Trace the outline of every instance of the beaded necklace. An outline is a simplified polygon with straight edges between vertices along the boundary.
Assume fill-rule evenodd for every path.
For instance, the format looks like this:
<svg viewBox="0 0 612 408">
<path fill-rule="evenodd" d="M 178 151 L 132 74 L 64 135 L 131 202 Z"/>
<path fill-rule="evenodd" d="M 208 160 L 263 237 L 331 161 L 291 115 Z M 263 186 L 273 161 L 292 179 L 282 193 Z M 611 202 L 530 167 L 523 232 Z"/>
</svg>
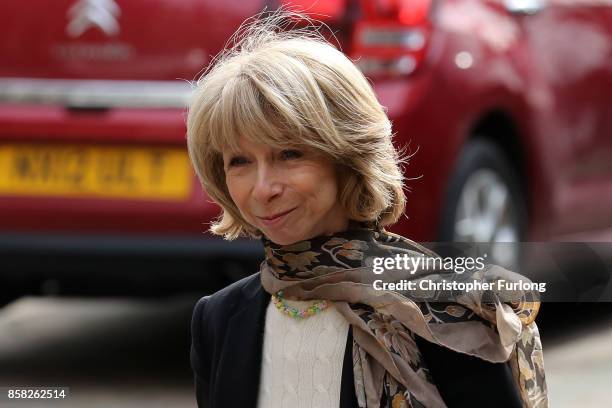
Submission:
<svg viewBox="0 0 612 408">
<path fill-rule="evenodd" d="M 318 300 L 308 308 L 303 310 L 293 307 L 287 304 L 282 298 L 283 294 L 282 290 L 273 295 L 272 296 L 272 300 L 279 311 L 280 311 L 287 315 L 296 319 L 304 319 L 319 313 L 329 307 L 329 303 L 325 300 Z"/>
</svg>

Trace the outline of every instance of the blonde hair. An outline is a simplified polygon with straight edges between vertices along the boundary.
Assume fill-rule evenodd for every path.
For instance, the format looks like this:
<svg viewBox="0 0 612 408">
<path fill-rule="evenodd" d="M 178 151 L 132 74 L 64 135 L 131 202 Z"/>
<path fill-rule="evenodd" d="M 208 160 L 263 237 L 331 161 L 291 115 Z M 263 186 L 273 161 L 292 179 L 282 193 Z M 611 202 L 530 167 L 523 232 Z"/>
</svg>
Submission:
<svg viewBox="0 0 612 408">
<path fill-rule="evenodd" d="M 231 240 L 243 235 L 259 238 L 262 233 L 244 220 L 229 194 L 225 180 L 222 152 L 237 150 L 237 138 L 241 136 L 278 148 L 299 145 L 316 149 L 334 162 L 339 168 L 339 200 L 350 219 L 374 223 L 381 227 L 395 223 L 404 211 L 403 177 L 399 164 L 404 162 L 392 144 L 391 124 L 367 80 L 350 59 L 327 42 L 316 25 L 302 14 L 282 10 L 267 16 L 257 15 L 255 21 L 240 27 L 227 46 L 197 82 L 187 121 L 187 137 L 189 155 L 202 185 L 208 194 L 223 210 L 221 216 L 211 224 L 210 231 Z M 307 26 L 295 30 L 295 23 L 305 21 Z"/>
</svg>

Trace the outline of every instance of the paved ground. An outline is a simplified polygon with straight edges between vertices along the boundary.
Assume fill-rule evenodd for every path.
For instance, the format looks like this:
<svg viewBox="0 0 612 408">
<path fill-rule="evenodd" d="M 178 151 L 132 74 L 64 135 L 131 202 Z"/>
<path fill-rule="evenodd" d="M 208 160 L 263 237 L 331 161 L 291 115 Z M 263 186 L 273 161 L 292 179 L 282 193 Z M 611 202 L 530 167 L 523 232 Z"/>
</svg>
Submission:
<svg viewBox="0 0 612 408">
<path fill-rule="evenodd" d="M 568 330 L 561 329 L 548 335 L 543 343 L 545 364 L 551 407 L 572 407 L 591 408 L 612 406 L 612 304 L 589 304 L 582 313 L 567 313 Z M 583 315 L 590 313 L 592 317 L 587 319 L 587 323 L 581 324 L 577 322 Z"/>
<path fill-rule="evenodd" d="M 604 407 L 612 405 L 612 342 L 612 328 L 608 327 L 564 345 L 545 351 L 546 364 L 552 407 Z"/>
<path fill-rule="evenodd" d="M 0 386 L 20 385 L 55 386 L 70 385 L 72 398 L 54 406 L 66 408 L 180 407 L 194 407 L 190 369 L 188 364 L 189 320 L 195 297 L 180 297 L 164 301 L 144 301 L 25 298 L 10 305 L 0 312 Z M 541 324 L 551 407 L 609 407 L 612 400 L 612 304 L 594 304 L 579 308 L 544 305 L 543 313 L 555 314 L 555 319 L 549 319 Z M 20 404 L 11 405 L 17 408 L 53 405 Z"/>
<path fill-rule="evenodd" d="M 27 298 L 9 305 L 0 315 L 0 386 L 18 385 L 45 386 L 70 385 L 71 398 L 58 406 L 69 408 L 96 407 L 152 407 L 195 407 L 188 357 L 190 313 L 196 298 L 183 297 L 164 301 L 87 300 Z M 35 406 L 20 403 L 14 407 Z"/>
</svg>

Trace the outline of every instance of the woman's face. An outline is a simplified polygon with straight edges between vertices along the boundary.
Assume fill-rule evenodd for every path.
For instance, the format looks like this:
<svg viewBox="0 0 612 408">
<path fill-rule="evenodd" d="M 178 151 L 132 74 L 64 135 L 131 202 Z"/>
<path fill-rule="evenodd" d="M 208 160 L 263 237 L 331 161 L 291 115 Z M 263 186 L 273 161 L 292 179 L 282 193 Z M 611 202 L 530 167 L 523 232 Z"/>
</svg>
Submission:
<svg viewBox="0 0 612 408">
<path fill-rule="evenodd" d="M 232 199 L 247 222 L 261 231 L 270 240 L 280 245 L 287 245 L 317 236 L 345 230 L 348 226 L 348 217 L 338 201 L 338 183 L 333 163 L 313 150 L 302 148 L 291 148 L 279 149 L 241 137 L 238 139 L 239 152 L 223 153 L 223 159 L 227 186 Z"/>
</svg>

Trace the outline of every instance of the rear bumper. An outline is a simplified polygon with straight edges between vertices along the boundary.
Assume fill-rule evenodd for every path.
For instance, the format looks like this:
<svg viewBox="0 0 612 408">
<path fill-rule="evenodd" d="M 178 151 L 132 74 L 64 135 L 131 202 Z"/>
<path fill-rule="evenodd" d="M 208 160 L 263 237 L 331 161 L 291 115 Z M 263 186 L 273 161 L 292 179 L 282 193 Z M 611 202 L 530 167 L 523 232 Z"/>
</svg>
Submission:
<svg viewBox="0 0 612 408">
<path fill-rule="evenodd" d="M 263 257 L 263 248 L 258 240 L 239 240 L 231 242 L 200 236 L 143 236 L 40 234 L 0 233 L 0 255 L 3 260 L 0 272 L 0 287 L 4 296 L 39 295 L 136 296 L 160 296 L 186 292 L 211 293 L 236 280 L 256 272 Z"/>
</svg>

